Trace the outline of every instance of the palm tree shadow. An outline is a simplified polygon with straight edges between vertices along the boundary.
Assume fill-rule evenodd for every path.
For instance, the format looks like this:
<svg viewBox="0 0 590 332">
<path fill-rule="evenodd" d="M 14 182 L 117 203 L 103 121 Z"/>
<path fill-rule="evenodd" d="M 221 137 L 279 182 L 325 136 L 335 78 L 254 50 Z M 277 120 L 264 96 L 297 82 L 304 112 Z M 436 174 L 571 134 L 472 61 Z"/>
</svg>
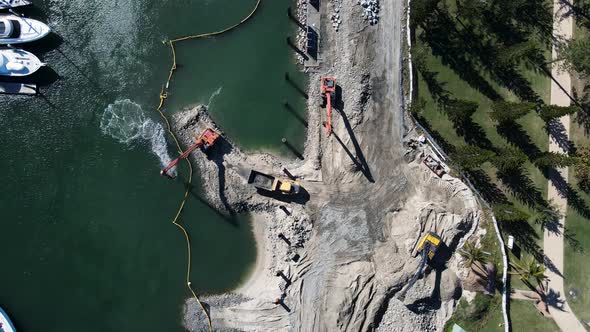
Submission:
<svg viewBox="0 0 590 332">
<path fill-rule="evenodd" d="M 547 293 L 545 295 L 545 300 L 547 304 L 547 305 L 560 311 L 564 312 L 563 305 L 564 307 L 565 301 L 565 300 L 561 294 L 553 289 L 549 289 Z"/>
</svg>

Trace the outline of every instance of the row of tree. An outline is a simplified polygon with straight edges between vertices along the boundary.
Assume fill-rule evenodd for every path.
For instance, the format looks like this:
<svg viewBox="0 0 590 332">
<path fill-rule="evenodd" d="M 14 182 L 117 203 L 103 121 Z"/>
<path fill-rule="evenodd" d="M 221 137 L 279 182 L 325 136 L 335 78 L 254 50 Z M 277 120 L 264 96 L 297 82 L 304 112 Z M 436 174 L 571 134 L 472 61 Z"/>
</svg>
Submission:
<svg viewBox="0 0 590 332">
<path fill-rule="evenodd" d="M 456 149 L 452 155 L 453 159 L 459 168 L 466 171 L 475 170 L 480 168 L 483 163 L 490 162 L 501 172 L 508 172 L 521 169 L 528 158 L 522 151 L 511 146 L 500 148 L 494 151 L 471 145 L 466 145 Z M 555 168 L 573 167 L 575 175 L 581 188 L 585 191 L 590 191 L 590 147 L 586 146 L 577 149 L 575 157 L 569 155 L 553 152 L 543 152 L 531 161 L 540 169 Z"/>
</svg>

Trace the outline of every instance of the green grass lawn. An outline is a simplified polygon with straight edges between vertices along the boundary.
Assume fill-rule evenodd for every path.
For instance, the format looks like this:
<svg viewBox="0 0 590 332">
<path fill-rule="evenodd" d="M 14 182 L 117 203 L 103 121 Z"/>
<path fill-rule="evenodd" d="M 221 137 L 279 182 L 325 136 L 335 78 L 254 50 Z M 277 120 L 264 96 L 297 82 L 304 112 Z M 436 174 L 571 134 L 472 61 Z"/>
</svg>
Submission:
<svg viewBox="0 0 590 332">
<path fill-rule="evenodd" d="M 570 206 L 568 208 L 566 220 L 566 229 L 571 234 L 575 241 L 566 241 L 564 268 L 566 297 L 573 311 L 582 322 L 590 322 L 590 267 L 587 262 L 590 262 L 590 220 L 582 216 L 578 213 Z M 570 131 L 570 137 L 577 147 L 585 146 L 590 144 L 590 137 L 583 132 L 585 131 L 572 120 Z M 590 206 L 590 196 L 582 191 L 576 190 L 582 199 Z M 569 174 L 569 182 L 576 189 L 576 180 L 572 168 Z M 578 295 L 574 298 L 568 294 L 572 289 L 577 291 Z"/>
<path fill-rule="evenodd" d="M 512 324 L 512 330 L 516 332 L 517 331 L 551 332 L 556 332 L 560 331 L 559 327 L 556 324 L 553 319 L 543 317 L 535 307 L 532 301 L 518 300 L 514 300 L 510 302 L 510 313 Z"/>
<path fill-rule="evenodd" d="M 582 322 L 590 323 L 590 266 L 586 263 L 590 262 L 590 220 L 582 216 L 573 208 L 569 205 L 566 217 L 566 228 L 572 237 L 574 241 L 566 241 L 565 246 L 564 270 L 566 298 L 572 309 L 576 315 Z M 570 138 L 577 148 L 590 145 L 590 137 L 581 126 L 576 123 L 575 118 L 572 118 L 572 122 L 570 128 Z M 576 190 L 587 206 L 590 206 L 590 196 L 579 189 L 574 174 L 574 170 L 570 168 L 569 177 L 569 182 Z M 587 29 L 578 25 L 574 25 L 574 38 L 581 38 L 589 35 L 589 33 Z M 578 295 L 574 298 L 569 293 L 572 290 L 576 291 Z M 584 84 L 588 84 L 588 82 L 580 82 Z"/>
</svg>

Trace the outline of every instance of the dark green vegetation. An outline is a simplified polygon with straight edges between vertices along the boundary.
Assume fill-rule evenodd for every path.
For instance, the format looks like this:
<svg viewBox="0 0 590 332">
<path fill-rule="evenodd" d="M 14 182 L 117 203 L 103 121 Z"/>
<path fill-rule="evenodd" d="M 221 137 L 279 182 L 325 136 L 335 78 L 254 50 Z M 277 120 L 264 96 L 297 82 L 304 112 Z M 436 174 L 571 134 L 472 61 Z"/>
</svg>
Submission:
<svg viewBox="0 0 590 332">
<path fill-rule="evenodd" d="M 579 163 L 573 151 L 570 157 L 547 153 L 549 132 L 557 136 L 561 129 L 554 119 L 562 115 L 579 112 L 580 106 L 561 108 L 548 105 L 550 92 L 550 54 L 552 38 L 552 5 L 550 1 L 504 0 L 491 2 L 450 0 L 414 0 L 412 4 L 412 32 L 415 81 L 412 112 L 450 156 L 454 166 L 463 172 L 492 206 L 504 236 L 513 235 L 522 255 L 531 255 L 537 263 L 543 263 L 542 234 L 544 229 L 553 226 L 552 220 L 558 214 L 547 198 L 547 180 L 555 174 L 554 168 Z M 511 309 L 511 314 L 527 314 L 521 306 L 530 306 L 530 312 L 537 313 L 532 303 L 520 303 Z M 577 200 L 574 209 L 583 213 L 589 210 L 587 203 Z M 513 277 L 513 287 L 521 288 L 527 285 Z M 540 314 L 528 315 L 533 322 Z M 568 237 L 568 241 L 575 242 L 576 237 Z M 546 268 L 553 268 L 549 261 Z"/>
<path fill-rule="evenodd" d="M 540 116 L 547 107 L 550 84 L 547 56 L 550 48 L 552 21 L 550 3 L 542 1 L 497 1 L 488 3 L 471 1 L 444 1 L 425 0 L 413 2 L 414 62 L 417 76 L 414 99 L 423 107 L 414 110 L 415 115 L 430 131 L 477 188 L 487 201 L 492 204 L 504 231 L 516 236 L 518 245 L 540 259 L 540 242 L 541 227 L 528 220 L 532 215 L 550 205 L 546 198 L 547 169 L 560 161 L 547 154 L 549 124 Z"/>
<path fill-rule="evenodd" d="M 445 332 L 450 332 L 454 324 L 456 324 L 468 331 L 503 331 L 503 328 L 498 325 L 503 324 L 501 305 L 501 296 L 497 295 L 493 297 L 478 293 L 470 304 L 465 299 L 461 299 L 452 318 L 447 323 L 445 326 Z"/>
<path fill-rule="evenodd" d="M 465 299 L 461 299 L 452 318 L 445 325 L 445 331 L 450 331 L 455 323 L 469 331 L 503 331 L 503 329 L 499 324 L 503 323 L 501 303 L 501 294 L 498 292 L 492 296 L 485 295 L 478 292 L 475 298 L 470 304 Z M 481 240 L 480 247 L 477 247 L 470 242 L 466 243 L 463 249 L 459 252 L 465 260 L 465 266 L 471 266 L 474 271 L 478 273 L 483 273 L 483 264 L 488 263 L 492 263 L 498 267 L 502 265 L 502 256 L 494 230 L 493 224 L 489 214 L 487 214 L 482 218 L 481 227 L 485 227 L 486 233 Z M 496 269 L 496 288 L 502 289 L 502 273 L 501 269 Z"/>
<path fill-rule="evenodd" d="M 78 332 L 111 331 L 182 331 L 181 318 L 183 301 L 190 296 L 185 284 L 186 248 L 184 237 L 170 221 L 176 212 L 185 189 L 186 169 L 176 181 L 159 177 L 160 162 L 154 154 L 150 137 L 122 142 L 101 132 L 100 123 L 106 107 L 118 100 L 129 99 L 141 106 L 147 124 L 160 124 L 156 111 L 159 93 L 171 64 L 170 50 L 160 41 L 179 35 L 217 30 L 240 21 L 256 1 L 217 0 L 213 1 L 101 0 L 33 1 L 37 5 L 25 13 L 49 23 L 55 33 L 42 41 L 23 46 L 37 54 L 49 67 L 37 76 L 43 83 L 38 99 L 0 95 L 0 116 L 3 156 L 0 160 L 0 204 L 2 211 L 0 237 L 0 304 L 14 320 L 18 331 Z M 249 149 L 281 149 L 280 138 L 284 136 L 295 144 L 304 138 L 303 126 L 283 108 L 283 99 L 304 115 L 305 100 L 284 78 L 286 71 L 296 71 L 292 52 L 285 44 L 285 38 L 296 26 L 285 16 L 289 1 L 264 1 L 260 11 L 245 27 L 220 38 L 209 38 L 205 43 L 189 42 L 178 47 L 179 70 L 171 84 L 171 95 L 165 112 L 174 112 L 190 104 L 207 103 L 213 92 L 222 86 L 221 94 L 212 101 L 212 112 L 229 137 Z M 192 284 L 198 292 L 218 292 L 236 286 L 249 271 L 255 258 L 255 247 L 247 215 L 230 218 L 206 205 L 198 180 L 194 185 L 182 219 L 192 239 Z M 124 122 L 125 127 L 132 125 L 141 130 L 142 123 Z M 293 73 L 292 80 L 302 84 Z"/>
</svg>

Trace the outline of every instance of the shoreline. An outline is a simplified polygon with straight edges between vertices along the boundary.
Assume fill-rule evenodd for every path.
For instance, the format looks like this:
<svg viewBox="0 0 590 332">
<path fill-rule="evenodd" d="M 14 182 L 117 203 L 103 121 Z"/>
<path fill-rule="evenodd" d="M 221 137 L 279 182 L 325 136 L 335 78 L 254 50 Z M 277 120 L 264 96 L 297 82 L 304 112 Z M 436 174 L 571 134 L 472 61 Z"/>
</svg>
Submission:
<svg viewBox="0 0 590 332">
<path fill-rule="evenodd" d="M 229 291 L 230 292 L 237 293 L 249 297 L 253 297 L 260 293 L 258 292 L 260 284 L 264 285 L 269 276 L 265 272 L 270 269 L 269 263 L 270 261 L 267 248 L 268 242 L 266 238 L 266 231 L 268 220 L 262 215 L 254 213 L 250 213 L 253 237 L 256 247 L 256 258 L 247 275 L 237 286 Z"/>
</svg>

